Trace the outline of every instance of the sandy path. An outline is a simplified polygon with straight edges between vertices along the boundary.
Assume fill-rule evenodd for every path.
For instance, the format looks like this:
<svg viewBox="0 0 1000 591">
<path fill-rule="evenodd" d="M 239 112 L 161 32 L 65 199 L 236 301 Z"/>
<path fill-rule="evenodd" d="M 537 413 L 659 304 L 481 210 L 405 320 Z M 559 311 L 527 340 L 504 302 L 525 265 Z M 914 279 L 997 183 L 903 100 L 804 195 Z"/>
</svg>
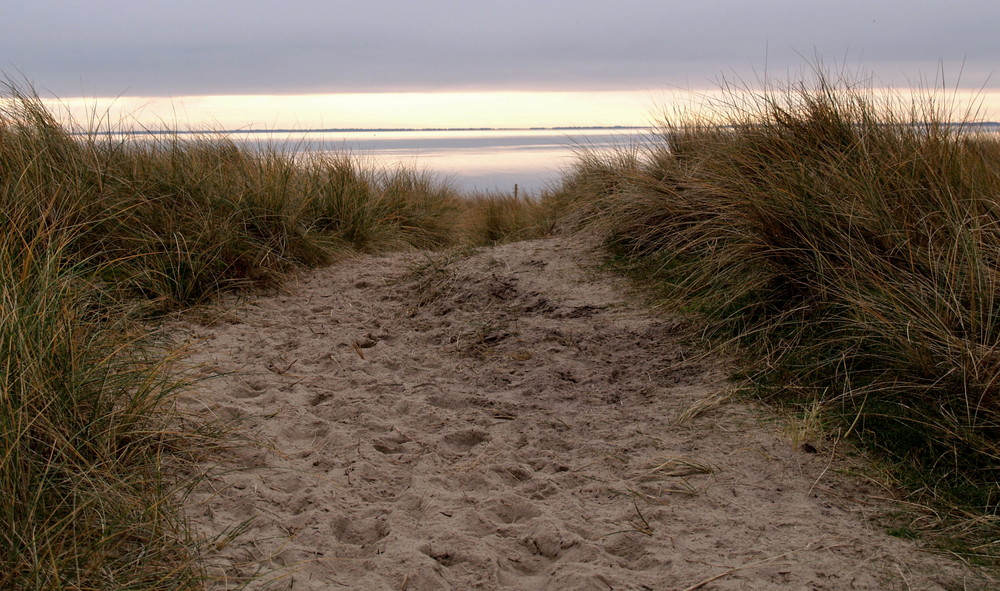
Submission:
<svg viewBox="0 0 1000 591">
<path fill-rule="evenodd" d="M 271 450 L 241 449 L 223 461 L 227 471 L 206 483 L 190 500 L 194 522 L 211 538 L 244 519 L 254 520 L 242 543 L 224 544 L 212 561 L 216 574 L 234 584 L 251 571 L 247 560 L 257 560 L 263 576 L 252 588 L 407 590 L 466 589 L 573 590 L 682 590 L 721 574 L 702 589 L 937 589 L 990 588 L 984 577 L 945 557 L 919 552 L 913 543 L 890 537 L 865 518 L 877 510 L 860 487 L 828 468 L 829 454 L 797 450 L 788 437 L 762 427 L 751 411 L 735 403 L 712 405 L 692 419 L 684 412 L 728 389 L 720 361 L 699 359 L 677 341 L 678 324 L 623 301 L 621 279 L 591 269 L 596 257 L 574 238 L 524 242 L 464 255 L 409 254 L 361 258 L 305 276 L 281 296 L 263 298 L 227 313 L 225 322 L 206 327 L 187 320 L 174 328 L 178 337 L 203 339 L 191 358 L 210 378 L 185 403 L 190 408 L 245 420 L 248 431 L 271 442 Z"/>
</svg>

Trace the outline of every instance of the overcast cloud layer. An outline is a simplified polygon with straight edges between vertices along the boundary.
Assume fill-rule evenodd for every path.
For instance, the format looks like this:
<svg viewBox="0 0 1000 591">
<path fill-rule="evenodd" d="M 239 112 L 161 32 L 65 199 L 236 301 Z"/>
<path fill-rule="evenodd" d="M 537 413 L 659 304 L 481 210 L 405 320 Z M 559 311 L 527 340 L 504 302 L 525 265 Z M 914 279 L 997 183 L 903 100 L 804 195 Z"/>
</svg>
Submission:
<svg viewBox="0 0 1000 591">
<path fill-rule="evenodd" d="M 1000 45 L 996 40 L 1000 8 L 998 0 L 923 1 L 919 0 L 761 0 L 757 1 L 569 0 L 341 0 L 92 1 L 16 0 L 0 4 L 0 69 L 9 75 L 21 72 L 40 89 L 61 96 L 134 96 L 472 90 L 564 90 L 705 88 L 721 74 L 751 79 L 765 71 L 779 78 L 801 71 L 817 53 L 830 68 L 871 72 L 882 82 L 899 86 L 933 81 L 942 65 L 947 84 L 965 86 L 999 88 Z"/>
</svg>

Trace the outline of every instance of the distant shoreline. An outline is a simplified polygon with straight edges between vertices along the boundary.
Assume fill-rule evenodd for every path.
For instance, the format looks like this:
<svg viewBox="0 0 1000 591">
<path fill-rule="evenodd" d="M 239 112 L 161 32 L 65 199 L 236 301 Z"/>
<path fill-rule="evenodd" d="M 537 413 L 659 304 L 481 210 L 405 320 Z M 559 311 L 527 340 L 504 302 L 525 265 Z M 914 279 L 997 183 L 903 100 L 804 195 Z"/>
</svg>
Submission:
<svg viewBox="0 0 1000 591">
<path fill-rule="evenodd" d="M 597 130 L 602 131 L 633 130 L 637 131 L 656 129 L 654 125 L 638 126 L 617 125 L 619 126 L 565 126 L 543 127 L 434 127 L 412 128 L 353 128 L 274 129 L 184 130 L 170 129 L 156 130 L 144 129 L 121 131 L 72 131 L 70 135 L 115 135 L 126 133 L 141 135 L 198 135 L 203 134 L 242 135 L 287 133 L 292 134 L 337 133 L 376 133 L 399 132 L 472 132 L 476 131 L 489 132 L 512 131 L 584 131 Z M 964 123 L 960 122 L 943 124 L 949 127 L 982 128 L 1000 130 L 1000 122 L 990 121 L 986 122 Z"/>
<path fill-rule="evenodd" d="M 598 130 L 606 131 L 619 130 L 648 130 L 656 127 L 655 126 L 566 126 L 544 127 L 457 127 L 397 128 L 327 128 L 305 129 L 244 129 L 222 130 L 155 130 L 143 129 L 124 131 L 111 131 L 71 132 L 76 135 L 92 134 L 101 135 L 113 135 L 123 133 L 132 133 L 141 135 L 210 134 L 248 134 L 301 133 L 349 133 L 372 132 L 440 132 L 499 131 L 575 131 Z"/>
</svg>

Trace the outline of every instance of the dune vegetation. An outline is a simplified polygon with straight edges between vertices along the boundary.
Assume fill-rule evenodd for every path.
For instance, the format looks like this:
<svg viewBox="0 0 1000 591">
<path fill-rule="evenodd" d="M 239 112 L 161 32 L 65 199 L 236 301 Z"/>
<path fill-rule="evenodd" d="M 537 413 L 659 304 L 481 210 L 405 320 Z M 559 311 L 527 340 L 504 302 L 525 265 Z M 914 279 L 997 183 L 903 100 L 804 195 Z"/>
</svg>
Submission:
<svg viewBox="0 0 1000 591">
<path fill-rule="evenodd" d="M 150 346 L 151 319 L 207 301 L 224 291 L 273 286 L 293 269 L 324 264 L 351 253 L 403 248 L 438 248 L 469 241 L 489 243 L 527 235 L 505 219 L 537 206 L 533 202 L 495 197 L 467 199 L 428 173 L 405 169 L 378 169 L 346 154 L 303 158 L 294 148 L 253 149 L 219 135 L 139 134 L 98 121 L 85 130 L 62 126 L 32 92 L 8 83 L 0 100 L 0 433 L 0 589 L 179 589 L 201 587 L 198 549 L 174 506 L 192 479 L 181 469 L 193 455 L 213 445 L 210 429 L 171 412 L 170 397 L 183 385 L 171 370 L 172 355 Z M 474 207 L 493 212 L 486 225 L 469 217 Z"/>
<path fill-rule="evenodd" d="M 1000 494 L 1000 137 L 992 126 L 977 125 L 973 116 L 956 123 L 949 118 L 950 104 L 931 93 L 916 101 L 821 76 L 818 82 L 757 91 L 734 88 L 699 114 L 665 121 L 646 146 L 610 154 L 585 153 L 565 179 L 559 199 L 571 202 L 583 224 L 599 233 L 617 265 L 653 288 L 663 303 L 690 314 L 714 341 L 740 353 L 747 392 L 812 420 L 830 439 L 849 440 L 872 453 L 912 501 L 959 520 L 931 520 L 973 546 L 969 553 L 996 556 Z"/>
</svg>

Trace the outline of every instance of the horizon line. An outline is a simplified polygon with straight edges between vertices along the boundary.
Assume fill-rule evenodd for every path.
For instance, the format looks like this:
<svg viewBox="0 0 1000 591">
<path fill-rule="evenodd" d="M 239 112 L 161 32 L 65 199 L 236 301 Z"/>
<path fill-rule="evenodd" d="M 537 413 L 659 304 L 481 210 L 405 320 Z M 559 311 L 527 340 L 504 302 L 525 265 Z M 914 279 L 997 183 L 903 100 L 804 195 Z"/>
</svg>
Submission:
<svg viewBox="0 0 1000 591">
<path fill-rule="evenodd" d="M 291 128 L 257 129 L 144 129 L 122 131 L 104 130 L 82 131 L 74 131 L 73 134 L 89 134 L 106 135 L 122 133 L 131 133 L 147 135 L 182 134 L 190 135 L 197 134 L 244 134 L 299 133 L 349 132 L 408 132 L 431 131 L 556 131 L 579 130 L 634 130 L 655 129 L 656 125 L 614 125 L 610 126 L 590 125 L 580 126 L 549 126 L 485 127 L 375 127 L 311 128 L 301 129 Z"/>
<path fill-rule="evenodd" d="M 661 128 L 656 125 L 614 125 L 608 126 L 590 125 L 580 126 L 536 126 L 500 127 L 380 127 L 308 128 L 304 129 L 288 128 L 262 129 L 135 129 L 122 131 L 106 130 L 91 130 L 71 131 L 71 135 L 111 135 L 125 133 L 141 135 L 166 135 L 170 134 L 185 135 L 210 134 L 261 134 L 284 133 L 326 133 L 393 132 L 452 131 L 568 131 L 591 130 L 647 130 Z M 961 121 L 942 123 L 950 127 L 1000 127 L 1000 121 L 961 122 Z"/>
</svg>

